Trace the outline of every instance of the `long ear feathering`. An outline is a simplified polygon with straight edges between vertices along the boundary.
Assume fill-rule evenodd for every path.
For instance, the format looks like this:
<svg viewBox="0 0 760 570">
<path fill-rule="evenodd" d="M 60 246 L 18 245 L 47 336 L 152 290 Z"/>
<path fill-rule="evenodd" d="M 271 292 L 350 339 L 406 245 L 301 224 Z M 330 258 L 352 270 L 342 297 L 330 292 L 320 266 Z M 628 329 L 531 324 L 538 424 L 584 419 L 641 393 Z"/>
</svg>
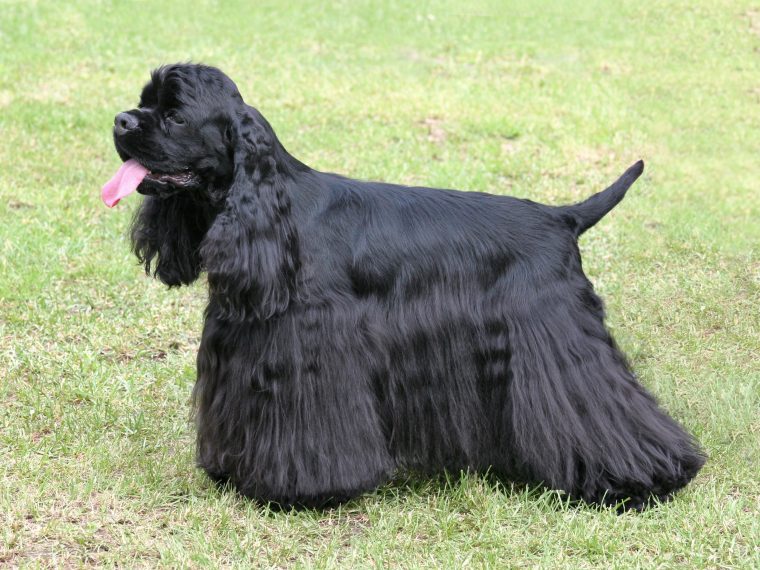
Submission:
<svg viewBox="0 0 760 570">
<path fill-rule="evenodd" d="M 207 205 L 197 201 L 194 196 L 180 194 L 168 199 L 146 197 L 135 214 L 130 231 L 133 251 L 148 275 L 152 275 L 171 287 L 190 284 L 197 279 L 201 270 L 200 244 L 210 223 L 210 211 Z"/>
<path fill-rule="evenodd" d="M 233 178 L 223 209 L 210 229 L 201 247 L 201 254 L 208 278 L 211 295 L 218 303 L 222 319 L 240 321 L 250 318 L 265 320 L 285 311 L 295 293 L 298 270 L 300 266 L 298 236 L 290 214 L 291 205 L 283 172 L 276 158 L 276 139 L 270 127 L 254 109 L 247 107 L 234 118 L 231 128 L 234 151 L 234 169 Z"/>
</svg>

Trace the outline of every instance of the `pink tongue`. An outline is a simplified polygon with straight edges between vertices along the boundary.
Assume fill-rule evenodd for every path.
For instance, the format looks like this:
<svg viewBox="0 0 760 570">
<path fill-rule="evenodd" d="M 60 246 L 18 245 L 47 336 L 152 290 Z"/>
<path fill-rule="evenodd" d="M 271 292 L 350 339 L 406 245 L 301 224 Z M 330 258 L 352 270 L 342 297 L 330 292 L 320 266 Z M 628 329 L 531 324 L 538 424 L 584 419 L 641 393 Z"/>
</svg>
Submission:
<svg viewBox="0 0 760 570">
<path fill-rule="evenodd" d="M 133 159 L 125 161 L 116 173 L 101 189 L 101 197 L 106 206 L 111 207 L 115 206 L 121 199 L 135 191 L 139 184 L 149 172 L 146 168 Z"/>
</svg>

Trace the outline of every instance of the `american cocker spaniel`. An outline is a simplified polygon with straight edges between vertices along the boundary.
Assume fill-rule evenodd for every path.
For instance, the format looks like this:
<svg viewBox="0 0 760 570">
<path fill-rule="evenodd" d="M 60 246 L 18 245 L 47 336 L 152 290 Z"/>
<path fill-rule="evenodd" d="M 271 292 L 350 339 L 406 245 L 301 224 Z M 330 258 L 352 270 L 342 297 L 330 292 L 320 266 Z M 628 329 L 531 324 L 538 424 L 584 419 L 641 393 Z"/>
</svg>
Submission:
<svg viewBox="0 0 760 570">
<path fill-rule="evenodd" d="M 603 304 L 582 269 L 577 238 L 610 211 L 644 170 L 642 161 L 633 165 L 607 189 L 578 204 L 555 207 L 505 196 L 360 181 L 311 169 L 288 153 L 263 115 L 245 103 L 233 81 L 215 67 L 179 63 L 158 68 L 142 92 L 138 108 L 116 115 L 113 141 L 124 164 L 101 192 L 108 207 L 135 190 L 144 195 L 131 229 L 133 250 L 147 271 L 171 287 L 193 283 L 205 270 L 210 288 L 194 389 L 198 464 L 215 480 L 232 484 L 241 494 L 285 506 L 329 506 L 375 488 L 399 472 L 488 471 L 498 477 L 563 490 L 570 499 L 639 510 L 656 498 L 664 501 L 693 478 L 705 461 L 697 443 L 658 404 L 636 378 L 604 324 Z"/>
</svg>

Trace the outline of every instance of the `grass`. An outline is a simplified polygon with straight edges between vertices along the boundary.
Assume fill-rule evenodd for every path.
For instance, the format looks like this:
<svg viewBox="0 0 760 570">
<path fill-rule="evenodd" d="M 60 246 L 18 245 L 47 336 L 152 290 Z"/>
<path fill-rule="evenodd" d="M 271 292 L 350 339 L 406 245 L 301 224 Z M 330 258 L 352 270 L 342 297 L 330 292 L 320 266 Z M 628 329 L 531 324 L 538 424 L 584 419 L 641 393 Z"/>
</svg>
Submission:
<svg viewBox="0 0 760 570">
<path fill-rule="evenodd" d="M 285 9 L 280 2 L 113 3 L 78 0 L 69 2 L 0 2 L 0 503 L 0 566 L 275 567 L 622 567 L 757 568 L 760 564 L 760 183 L 760 9 L 755 1 L 441 2 L 303 2 Z M 566 506 L 552 494 L 520 487 L 498 488 L 477 476 L 453 474 L 446 481 L 397 481 L 334 512 L 274 513 L 214 488 L 193 466 L 193 430 L 187 415 L 205 296 L 204 283 L 172 292 L 145 278 L 129 253 L 125 233 L 137 197 L 108 212 L 99 201 L 99 188 L 120 163 L 109 140 L 113 114 L 134 105 L 152 66 L 187 58 L 217 64 L 234 77 L 247 100 L 261 109 L 292 153 L 319 170 L 332 170 L 357 177 L 512 194 L 554 203 L 576 200 L 600 189 L 639 157 L 647 160 L 647 172 L 622 205 L 582 240 L 586 268 L 607 302 L 610 325 L 645 385 L 702 441 L 711 459 L 695 481 L 669 505 L 637 515 Z"/>
</svg>

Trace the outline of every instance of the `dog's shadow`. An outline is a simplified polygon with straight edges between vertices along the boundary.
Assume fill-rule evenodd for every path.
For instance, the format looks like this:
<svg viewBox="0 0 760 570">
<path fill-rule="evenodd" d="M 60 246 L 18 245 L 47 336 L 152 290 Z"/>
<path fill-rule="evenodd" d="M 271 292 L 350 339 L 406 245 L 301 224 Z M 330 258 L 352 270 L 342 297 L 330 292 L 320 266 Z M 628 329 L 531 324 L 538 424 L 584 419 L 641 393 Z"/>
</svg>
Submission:
<svg viewBox="0 0 760 570">
<path fill-rule="evenodd" d="M 479 509 L 484 496 L 497 496 L 499 500 L 535 505 L 536 509 L 553 512 L 590 512 L 623 514 L 643 511 L 647 507 L 658 506 L 662 502 L 654 498 L 649 504 L 631 508 L 624 503 L 610 505 L 592 504 L 572 498 L 564 492 L 541 485 L 535 485 L 503 479 L 491 473 L 475 473 L 462 471 L 458 474 L 447 472 L 431 475 L 412 473 L 398 475 L 372 492 L 347 500 L 330 500 L 317 507 L 298 505 L 284 506 L 278 503 L 264 501 L 241 494 L 228 479 L 205 477 L 210 489 L 222 496 L 234 496 L 257 507 L 261 516 L 274 517 L 289 515 L 307 514 L 321 518 L 327 516 L 332 517 L 337 512 L 365 511 L 373 505 L 383 504 L 385 508 L 401 510 L 415 504 L 443 501 L 452 509 L 462 512 L 471 512 Z"/>
</svg>

